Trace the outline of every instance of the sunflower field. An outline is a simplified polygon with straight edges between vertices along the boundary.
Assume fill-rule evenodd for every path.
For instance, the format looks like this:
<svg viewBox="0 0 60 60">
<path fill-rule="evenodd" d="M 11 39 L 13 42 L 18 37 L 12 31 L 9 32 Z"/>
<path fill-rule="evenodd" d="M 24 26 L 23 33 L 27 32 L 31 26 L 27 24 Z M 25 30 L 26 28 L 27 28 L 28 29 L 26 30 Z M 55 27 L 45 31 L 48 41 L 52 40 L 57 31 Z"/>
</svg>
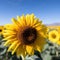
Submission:
<svg viewBox="0 0 60 60">
<path fill-rule="evenodd" d="M 0 26 L 0 60 L 60 60 L 60 26 L 46 26 L 46 25 L 42 23 L 42 21 L 33 14 L 28 14 L 26 15 L 18 16 L 15 18 L 13 18 L 11 19 L 12 23 L 10 24 L 8 23 L 3 26 Z"/>
</svg>

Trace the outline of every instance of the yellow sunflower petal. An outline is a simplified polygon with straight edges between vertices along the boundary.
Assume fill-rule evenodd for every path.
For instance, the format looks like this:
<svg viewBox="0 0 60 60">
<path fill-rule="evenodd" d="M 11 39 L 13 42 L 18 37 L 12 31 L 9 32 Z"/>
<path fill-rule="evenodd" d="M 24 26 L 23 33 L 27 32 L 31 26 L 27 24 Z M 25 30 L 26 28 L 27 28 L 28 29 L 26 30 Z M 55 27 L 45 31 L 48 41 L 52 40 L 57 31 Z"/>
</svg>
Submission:
<svg viewBox="0 0 60 60">
<path fill-rule="evenodd" d="M 21 19 L 21 17 L 19 16 L 17 16 L 18 22 L 19 22 L 22 27 L 23 25 Z"/>
<path fill-rule="evenodd" d="M 4 38 L 3 40 L 8 40 L 15 37 L 13 36 L 15 35 L 9 35 L 9 36 Z"/>
<path fill-rule="evenodd" d="M 26 20 L 24 15 L 20 16 L 22 17 L 18 16 L 17 17 L 18 21 L 22 27 L 24 25 L 25 27 L 26 23 Z"/>
<path fill-rule="evenodd" d="M 14 41 L 12 45 L 9 47 L 8 52 L 13 48 L 15 47 L 18 42 L 19 41 Z"/>
<path fill-rule="evenodd" d="M 9 28 L 13 28 L 15 27 L 11 24 L 7 24 L 3 26 L 8 29 Z"/>
<path fill-rule="evenodd" d="M 5 35 L 15 35 L 17 33 L 2 33 Z"/>
<path fill-rule="evenodd" d="M 26 20 L 24 15 L 21 16 L 21 22 L 24 24 L 22 25 L 26 25 Z"/>
<path fill-rule="evenodd" d="M 18 43 L 15 48 L 12 52 L 13 55 L 14 53 L 17 49 L 19 47 L 20 43 Z"/>
<path fill-rule="evenodd" d="M 18 21 L 15 19 L 13 18 L 11 19 L 15 26 L 18 27 L 20 26 Z"/>
<path fill-rule="evenodd" d="M 16 31 L 17 29 L 17 27 L 15 25 L 11 24 L 6 24 L 5 26 L 4 24 L 5 31 L 6 29 L 9 30 Z"/>
<path fill-rule="evenodd" d="M 17 50 L 16 53 L 18 57 L 21 55 L 23 55 L 25 57 L 26 56 L 26 52 L 25 47 L 22 46 L 24 45 L 20 45 Z"/>
<path fill-rule="evenodd" d="M 9 40 L 5 42 L 4 46 L 6 46 L 10 44 L 11 40 Z"/>
<path fill-rule="evenodd" d="M 32 27 L 34 20 L 34 16 L 35 18 L 34 14 L 32 14 L 30 15 L 31 19 L 30 17 L 31 21 L 31 25 Z"/>
<path fill-rule="evenodd" d="M 36 18 L 35 19 L 33 23 L 33 25 L 39 24 L 38 23 L 39 21 L 38 20 L 40 19 Z"/>
<path fill-rule="evenodd" d="M 12 30 L 4 30 L 4 32 L 13 33 L 17 33 Z"/>
<path fill-rule="evenodd" d="M 32 27 L 37 27 L 42 25 L 39 23 L 35 25 Z"/>
<path fill-rule="evenodd" d="M 27 45 L 26 46 L 26 50 L 28 54 L 31 54 L 33 50 L 33 46 Z"/>
<path fill-rule="evenodd" d="M 26 23 L 28 27 L 31 23 L 30 19 L 30 15 L 28 13 L 26 16 Z"/>
<path fill-rule="evenodd" d="M 3 45 L 6 46 L 7 46 L 11 44 L 15 41 L 16 41 L 16 38 L 12 39 L 7 40 L 5 44 Z"/>
<path fill-rule="evenodd" d="M 34 49 L 40 52 L 42 51 L 41 47 L 37 45 L 36 44 L 36 49 Z"/>
<path fill-rule="evenodd" d="M 56 43 L 56 44 L 60 45 L 60 38 Z"/>
</svg>

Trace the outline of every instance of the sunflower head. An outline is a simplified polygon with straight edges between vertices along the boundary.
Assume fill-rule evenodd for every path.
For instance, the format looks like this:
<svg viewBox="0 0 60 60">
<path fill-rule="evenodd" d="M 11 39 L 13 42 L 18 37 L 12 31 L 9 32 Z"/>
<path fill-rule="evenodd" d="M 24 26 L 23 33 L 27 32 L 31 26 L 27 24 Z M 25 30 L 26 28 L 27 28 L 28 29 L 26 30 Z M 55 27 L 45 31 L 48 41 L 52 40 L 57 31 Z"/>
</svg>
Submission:
<svg viewBox="0 0 60 60">
<path fill-rule="evenodd" d="M 58 30 L 59 35 L 59 39 L 56 43 L 58 44 L 56 45 L 60 45 L 60 25 L 57 30 Z"/>
<path fill-rule="evenodd" d="M 4 34 L 4 40 L 6 40 L 5 44 L 3 45 L 5 46 L 9 46 L 8 51 L 8 52 L 11 51 L 13 55 L 15 53 L 16 53 L 18 57 L 19 56 L 22 54 L 25 56 L 27 54 L 31 55 L 34 54 L 34 50 L 39 50 L 37 51 L 41 52 L 44 46 L 45 42 L 45 40 L 47 32 L 47 28 L 44 24 L 43 25 L 41 21 L 39 21 L 39 19 L 34 16 L 34 14 L 29 15 L 28 13 L 26 16 L 22 15 L 23 16 L 17 16 L 17 19 L 13 18 L 12 17 L 12 22 L 14 23 L 10 24 L 7 24 L 3 27 L 5 27 Z"/>
<path fill-rule="evenodd" d="M 59 34 L 57 30 L 52 30 L 51 31 L 50 30 L 48 34 L 48 38 L 52 43 L 56 43 L 59 39 Z"/>
<path fill-rule="evenodd" d="M 0 26 L 0 35 L 4 34 L 3 33 L 4 27 L 2 26 Z"/>
</svg>

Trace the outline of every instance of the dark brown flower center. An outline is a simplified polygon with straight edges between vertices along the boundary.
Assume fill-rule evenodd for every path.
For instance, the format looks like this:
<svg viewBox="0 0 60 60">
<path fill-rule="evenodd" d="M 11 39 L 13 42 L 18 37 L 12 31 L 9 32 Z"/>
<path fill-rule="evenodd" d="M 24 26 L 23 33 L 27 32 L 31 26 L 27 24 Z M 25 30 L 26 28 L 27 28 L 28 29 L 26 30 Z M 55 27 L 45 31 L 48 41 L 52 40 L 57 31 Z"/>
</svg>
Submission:
<svg viewBox="0 0 60 60">
<path fill-rule="evenodd" d="M 0 31 L 1 32 L 2 32 L 1 28 Z"/>
<path fill-rule="evenodd" d="M 37 32 L 35 28 L 30 28 L 32 27 L 28 28 L 24 30 L 23 31 L 21 34 L 22 42 L 27 45 L 27 44 L 31 44 L 34 43 L 35 39 L 36 41 L 37 36 Z"/>
<path fill-rule="evenodd" d="M 56 35 L 54 34 L 51 35 L 53 36 L 51 37 L 56 38 Z"/>
</svg>

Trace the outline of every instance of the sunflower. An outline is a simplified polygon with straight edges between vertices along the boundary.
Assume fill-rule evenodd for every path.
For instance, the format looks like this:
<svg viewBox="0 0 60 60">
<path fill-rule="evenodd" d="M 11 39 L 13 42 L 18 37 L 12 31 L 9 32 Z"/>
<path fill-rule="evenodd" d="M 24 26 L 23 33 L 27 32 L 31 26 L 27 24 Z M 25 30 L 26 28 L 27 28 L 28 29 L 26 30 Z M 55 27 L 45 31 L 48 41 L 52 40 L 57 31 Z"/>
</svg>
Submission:
<svg viewBox="0 0 60 60">
<path fill-rule="evenodd" d="M 0 26 L 0 35 L 4 34 L 3 33 L 4 27 L 2 26 Z"/>
<path fill-rule="evenodd" d="M 59 39 L 59 34 L 57 30 L 51 30 L 48 34 L 48 38 L 52 43 L 56 43 Z"/>
<path fill-rule="evenodd" d="M 60 28 L 57 29 L 59 34 L 59 39 L 56 43 L 58 44 L 56 45 L 60 45 Z"/>
<path fill-rule="evenodd" d="M 13 55 L 15 52 L 17 56 L 20 56 L 22 54 L 24 56 L 28 55 L 26 54 L 33 55 L 34 54 L 34 50 L 39 50 L 37 51 L 41 52 L 44 46 L 44 45 L 46 42 L 45 43 L 46 33 L 47 29 L 45 25 L 41 23 L 43 22 L 39 21 L 39 19 L 34 16 L 34 14 L 29 15 L 28 13 L 26 16 L 22 15 L 23 16 L 17 16 L 17 18 L 18 19 L 12 18 L 12 22 L 14 23 L 10 24 L 7 24 L 3 27 L 5 27 L 4 34 L 4 40 L 6 40 L 5 44 L 4 45 L 4 46 L 8 46 L 9 47 L 7 51 L 9 51 L 7 52 L 11 51 Z"/>
<path fill-rule="evenodd" d="M 56 44 L 60 46 L 60 38 L 56 43 Z"/>
</svg>

